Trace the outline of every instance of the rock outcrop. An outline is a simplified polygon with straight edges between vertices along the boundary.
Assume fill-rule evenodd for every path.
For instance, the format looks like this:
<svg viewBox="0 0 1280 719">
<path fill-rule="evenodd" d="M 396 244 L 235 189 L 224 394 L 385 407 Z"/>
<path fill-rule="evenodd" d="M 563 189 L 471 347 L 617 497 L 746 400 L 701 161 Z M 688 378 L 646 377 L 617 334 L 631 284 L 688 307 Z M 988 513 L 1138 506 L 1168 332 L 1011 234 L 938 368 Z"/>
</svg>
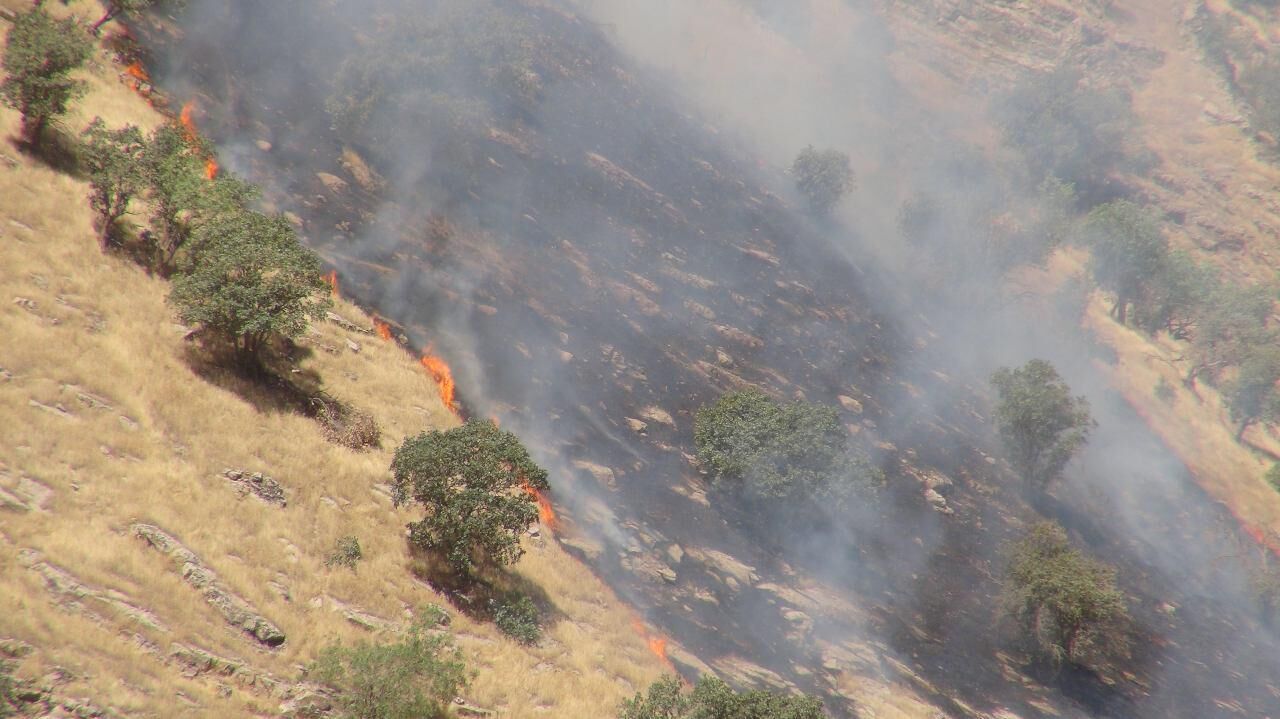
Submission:
<svg viewBox="0 0 1280 719">
<path fill-rule="evenodd" d="M 219 611 L 226 621 L 268 647 L 276 647 L 284 643 L 286 636 L 283 631 L 252 608 L 245 600 L 234 594 L 221 585 L 215 572 L 202 563 L 197 555 L 172 536 L 154 525 L 138 523 L 131 526 L 132 532 L 171 560 L 189 585 L 198 590 L 209 604 Z"/>
</svg>

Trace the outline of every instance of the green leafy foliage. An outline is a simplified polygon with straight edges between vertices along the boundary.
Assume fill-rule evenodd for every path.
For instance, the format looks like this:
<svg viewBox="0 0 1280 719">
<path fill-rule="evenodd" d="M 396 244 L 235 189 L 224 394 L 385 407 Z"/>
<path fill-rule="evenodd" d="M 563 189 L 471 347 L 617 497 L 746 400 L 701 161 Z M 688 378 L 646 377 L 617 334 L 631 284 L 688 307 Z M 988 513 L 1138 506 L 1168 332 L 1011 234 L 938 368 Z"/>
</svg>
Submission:
<svg viewBox="0 0 1280 719">
<path fill-rule="evenodd" d="M 1090 271 L 1094 279 L 1101 288 L 1116 295 L 1113 314 L 1122 324 L 1126 322 L 1128 307 L 1143 297 L 1154 277 L 1166 266 L 1168 246 L 1157 222 L 1148 210 L 1127 200 L 1118 200 L 1097 207 L 1090 213 L 1083 226 L 1084 239 L 1092 251 Z"/>
<path fill-rule="evenodd" d="M 1064 529 L 1050 522 L 1043 522 L 1032 527 L 1025 537 L 1015 544 L 1007 570 L 1004 602 L 1006 610 L 1019 624 L 1041 653 L 1056 662 L 1064 661 L 1087 666 L 1126 652 L 1128 616 L 1124 597 L 1115 584 L 1115 570 L 1084 555 L 1071 547 Z"/>
<path fill-rule="evenodd" d="M 325 560 L 325 565 L 330 567 L 339 566 L 354 570 L 359 562 L 363 559 L 363 553 L 357 537 L 349 535 L 338 539 L 333 550 Z"/>
<path fill-rule="evenodd" d="M 1254 348 L 1269 344 L 1271 332 L 1267 329 L 1267 320 L 1271 313 L 1274 302 L 1275 288 L 1265 285 L 1244 285 L 1227 282 L 1217 282 L 1197 309 L 1190 356 L 1191 361 L 1184 382 L 1191 387 L 1203 375 L 1215 380 L 1226 368 L 1240 365 Z"/>
<path fill-rule="evenodd" d="M 1120 89 L 1094 87 L 1086 83 L 1080 69 L 1064 66 L 1048 72 L 1029 74 L 993 105 L 993 115 L 1009 144 L 1021 150 L 1035 179 L 1053 176 L 1073 185 L 1087 196 L 1105 187 L 1112 172 L 1135 163 L 1126 145 L 1127 138 L 1135 124 L 1129 95 Z"/>
<path fill-rule="evenodd" d="M 163 270 L 172 267 L 178 255 L 200 226 L 220 217 L 246 210 L 261 194 L 256 186 L 223 173 L 211 181 L 206 175 L 205 163 L 214 150 L 205 138 L 192 135 L 186 128 L 171 122 L 156 129 L 149 138 L 143 157 L 143 169 L 153 208 L 151 223 L 158 234 L 156 245 L 158 266 Z"/>
<path fill-rule="evenodd" d="M 1199 313 L 1214 291 L 1218 281 L 1213 271 L 1209 266 L 1195 262 L 1189 254 L 1179 249 L 1166 254 L 1159 263 L 1153 275 L 1143 283 L 1143 295 L 1134 307 L 1133 318 L 1136 325 L 1150 333 L 1166 331 L 1175 339 L 1187 339 L 1192 336 Z"/>
<path fill-rule="evenodd" d="M 199 227 L 194 235 L 198 251 L 192 254 L 173 281 L 169 298 L 183 323 L 197 325 L 230 341 L 245 362 L 255 361 L 265 342 L 274 334 L 291 338 L 303 333 L 309 321 L 319 319 L 330 304 L 329 289 L 321 273 L 320 258 L 300 245 L 288 220 L 280 216 L 243 211 L 222 215 Z"/>
<path fill-rule="evenodd" d="M 538 519 L 538 508 L 530 490 L 548 490 L 547 471 L 536 465 L 518 438 L 488 421 L 472 421 L 445 431 L 436 430 L 406 439 L 396 451 L 391 467 L 393 475 L 393 499 L 397 507 L 411 501 L 420 504 L 425 511 L 424 519 L 409 524 L 411 544 L 441 556 L 456 573 L 469 575 L 481 564 L 505 565 L 517 562 L 523 554 L 519 535 Z"/>
<path fill-rule="evenodd" d="M 1019 369 L 1001 368 L 993 374 L 991 381 L 998 394 L 995 416 L 998 433 L 1011 464 L 1032 488 L 1042 489 L 1059 476 L 1069 460 L 1087 440 L 1088 434 L 1095 425 L 1091 417 L 1087 400 L 1082 396 L 1072 396 L 1069 388 L 1049 362 L 1035 358 Z"/>
<path fill-rule="evenodd" d="M 1276 462 L 1268 469 L 1264 477 L 1265 481 L 1274 489 L 1280 493 L 1280 462 Z"/>
<path fill-rule="evenodd" d="M 447 634 L 432 631 L 441 621 L 441 613 L 437 610 L 418 620 L 400 641 L 390 644 L 380 645 L 362 641 L 353 646 L 332 645 L 323 649 L 309 670 L 309 678 L 336 690 L 336 701 L 340 719 L 441 719 L 447 716 L 447 708 L 467 680 L 467 673 L 460 654 Z"/>
<path fill-rule="evenodd" d="M 70 78 L 71 73 L 81 67 L 88 59 L 92 50 L 91 40 L 73 18 L 56 20 L 41 7 L 37 6 L 18 15 L 8 36 L 3 62 L 6 75 L 0 86 L 0 96 L 6 105 L 21 112 L 24 138 L 34 147 L 39 147 L 49 123 L 66 113 L 71 101 L 84 93 L 84 82 Z"/>
<path fill-rule="evenodd" d="M 1280 379 L 1280 346 L 1268 344 L 1253 348 L 1243 360 L 1236 377 L 1224 386 L 1225 399 L 1232 419 L 1237 425 L 1237 440 L 1242 439 L 1245 431 L 1251 426 L 1259 422 L 1270 422 L 1280 417 L 1280 397 L 1277 393 L 1276 384 Z"/>
<path fill-rule="evenodd" d="M 838 203 L 855 188 L 855 177 L 847 154 L 834 149 L 818 150 L 811 146 L 806 146 L 797 156 L 790 169 L 799 189 L 815 212 L 822 214 L 829 213 Z"/>
<path fill-rule="evenodd" d="M 719 678 L 703 676 L 689 693 L 683 692 L 678 678 L 668 676 L 654 682 L 647 691 L 623 702 L 618 711 L 618 719 L 823 719 L 827 716 L 823 709 L 822 701 L 816 697 L 757 690 L 736 692 Z"/>
<path fill-rule="evenodd" d="M 491 608 L 495 625 L 506 635 L 521 643 L 531 645 L 536 643 L 541 636 L 540 614 L 537 607 L 529 597 L 519 593 L 491 600 Z"/>
<path fill-rule="evenodd" d="M 14 666 L 12 662 L 5 659 L 0 659 L 0 719 L 16 715 L 17 693 L 17 683 L 12 674 Z"/>
<path fill-rule="evenodd" d="M 876 475 L 865 455 L 850 447 L 848 431 L 842 426 L 835 409 L 798 401 L 783 405 L 759 390 L 752 388 L 726 394 L 697 412 L 694 430 L 698 461 L 719 485 L 731 488 L 757 500 L 814 500 L 837 505 L 847 500 L 854 490 L 873 481 Z"/>
<path fill-rule="evenodd" d="M 140 129 L 131 125 L 111 131 L 100 118 L 95 118 L 82 134 L 81 162 L 88 175 L 91 189 L 90 204 L 97 217 L 101 241 L 105 246 L 114 236 L 117 223 L 127 213 L 130 201 L 143 190 L 145 183 L 143 160 L 146 143 Z"/>
</svg>

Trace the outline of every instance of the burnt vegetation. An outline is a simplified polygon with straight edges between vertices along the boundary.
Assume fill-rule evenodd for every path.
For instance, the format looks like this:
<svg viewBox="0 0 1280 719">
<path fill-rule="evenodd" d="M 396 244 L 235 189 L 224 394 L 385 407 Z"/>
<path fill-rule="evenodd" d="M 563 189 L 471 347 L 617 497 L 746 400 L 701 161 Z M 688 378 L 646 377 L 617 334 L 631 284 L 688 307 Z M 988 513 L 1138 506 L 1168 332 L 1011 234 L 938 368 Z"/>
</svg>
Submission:
<svg viewBox="0 0 1280 719">
<path fill-rule="evenodd" d="M 607 530 L 712 546 L 773 580 L 794 576 L 789 561 L 874 608 L 893 651 L 914 657 L 916 670 L 972 702 L 1030 708 L 1043 698 L 997 678 L 1010 669 L 988 627 L 1012 616 L 1032 654 L 1074 670 L 1044 680 L 1097 713 L 1152 716 L 1189 706 L 1213 712 L 1209 685 L 1251 691 L 1250 679 L 1209 670 L 1158 676 L 1154 666 L 1183 661 L 1169 646 L 1181 642 L 1195 658 L 1258 647 L 1228 647 L 1214 630 L 1254 621 L 1230 608 L 1216 611 L 1121 541 L 1122 513 L 1059 485 L 1094 426 L 1088 403 L 1042 360 L 995 373 L 994 428 L 974 423 L 987 395 L 946 377 L 945 349 L 925 349 L 933 329 L 890 304 L 898 294 L 831 247 L 823 233 L 760 183 L 748 164 L 626 65 L 596 28 L 555 9 L 502 2 L 377 2 L 354 18 L 289 0 L 264 8 L 236 2 L 204 40 L 166 49 L 208 88 L 225 87 L 268 104 L 222 101 L 214 132 L 227 138 L 244 126 L 280 134 L 279 148 L 251 164 L 286 190 L 276 199 L 304 213 L 305 247 L 286 217 L 262 212 L 253 185 L 206 174 L 213 147 L 175 123 L 142 140 L 132 130 L 91 129 L 86 157 L 105 243 L 142 245 L 150 267 L 173 278 L 172 302 L 183 320 L 204 329 L 241 366 L 256 367 L 323 313 L 327 288 L 313 247 L 351 260 L 352 286 L 419 340 L 440 335 L 475 349 L 464 358 L 513 427 L 559 438 L 559 464 L 609 469 L 573 478 L 574 487 L 609 498 L 619 517 Z M 1166 246 L 1157 216 L 1125 198 L 1115 176 L 1143 167 L 1124 90 L 1094 87 L 1073 69 L 1028 78 L 996 106 L 1006 138 L 1022 152 L 1037 194 L 1002 205 L 1023 169 L 1003 171 L 980 200 L 923 190 L 901 207 L 898 227 L 909 245 L 934 258 L 914 279 L 974 271 L 979 285 L 1073 240 L 1092 248 L 1095 283 L 1114 296 L 1115 318 L 1189 342 L 1189 381 L 1221 380 L 1240 430 L 1277 416 L 1269 293 L 1235 288 Z M 391 466 L 394 500 L 423 511 L 408 531 L 428 575 L 520 642 L 538 642 L 544 600 L 500 570 L 518 561 L 548 477 L 514 433 L 474 420 L 405 440 Z M 855 715 L 828 680 L 807 669 L 825 663 L 815 639 L 796 644 L 781 627 L 777 597 L 677 573 L 678 588 L 635 586 L 666 623 L 701 653 L 750 656 L 816 697 L 736 689 L 708 676 L 687 693 L 667 679 L 619 709 L 624 718 Z M 328 649 L 313 668 L 350 716 L 434 716 L 465 679 L 451 646 L 423 624 L 395 645 Z M 672 498 L 696 483 L 680 450 L 692 447 L 719 491 L 757 505 L 783 503 L 812 525 L 762 549 L 751 532 L 725 526 L 717 509 Z M 848 155 L 807 149 L 792 168 L 811 209 L 823 215 L 854 187 Z M 1129 635 L 1155 635 L 1156 616 L 1128 618 L 1127 593 L 1180 598 L 1192 620 L 1166 630 L 1178 638 L 1121 668 Z M 317 411 L 336 441 L 355 447 L 376 443 L 378 434 L 340 406 L 319 401 Z M 992 166 L 980 153 L 965 151 L 944 162 L 948 179 L 977 183 Z M 134 236 L 122 224 L 131 201 L 140 196 L 152 209 L 149 229 Z M 596 557 L 604 572 L 625 583 L 631 546 Z M 1024 538 L 1012 530 L 1045 508 L 1071 529 L 1039 524 Z M 992 469 L 984 450 L 997 436 L 1016 477 Z M 247 51 L 211 64 L 202 41 L 226 48 L 230 36 Z M 1075 536 L 1114 555 L 1115 567 L 1099 563 L 1072 545 Z M 821 629 L 835 635 L 864 631 L 843 617 L 823 616 Z M 1013 554 L 1002 584 L 985 564 L 1010 546 Z M 280 47 L 301 48 L 278 63 L 258 61 Z M 1029 506 L 1018 488 L 1031 485 L 1046 501 Z M 301 77 L 278 94 L 276 71 Z M 773 396 L 840 398 L 838 406 Z M 1185 547 L 1202 538 L 1169 534 Z"/>
</svg>

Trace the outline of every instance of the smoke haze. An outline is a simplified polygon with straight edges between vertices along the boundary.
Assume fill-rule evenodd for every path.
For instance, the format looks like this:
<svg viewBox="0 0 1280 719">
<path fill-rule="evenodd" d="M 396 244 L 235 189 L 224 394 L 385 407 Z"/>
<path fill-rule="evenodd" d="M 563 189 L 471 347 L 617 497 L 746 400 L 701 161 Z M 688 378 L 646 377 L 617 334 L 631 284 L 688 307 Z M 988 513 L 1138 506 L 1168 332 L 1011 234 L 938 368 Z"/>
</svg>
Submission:
<svg viewBox="0 0 1280 719">
<path fill-rule="evenodd" d="M 185 41 L 157 40 L 164 84 L 177 97 L 199 93 L 224 164 L 265 187 L 271 203 L 302 218 L 306 240 L 339 270 L 345 289 L 449 360 L 470 414 L 499 417 L 552 471 L 553 498 L 570 512 L 572 546 L 674 641 L 676 665 L 690 674 L 710 668 L 741 684 L 777 683 L 823 694 L 835 716 L 857 716 L 856 676 L 905 685 L 953 716 L 1007 709 L 1030 716 L 1046 703 L 1062 716 L 1227 716 L 1218 696 L 1230 697 L 1254 717 L 1274 711 L 1275 636 L 1259 624 L 1248 589 L 1249 554 L 1181 465 L 1108 385 L 1096 349 L 1077 326 L 1080 306 L 1067 295 L 1020 301 L 1001 291 L 1004 267 L 980 253 L 1006 216 L 1024 224 L 1047 211 L 1046 200 L 985 123 L 986 96 L 930 97 L 927 48 L 899 49 L 889 19 L 869 3 L 832 1 L 596 0 L 464 3 L 399 0 L 197 3 L 181 21 Z M 888 475 L 888 487 L 857 509 L 760 532 L 763 521 L 721 499 L 692 465 L 692 413 L 721 392 L 747 384 L 833 406 Z M 1092 553 L 1117 565 L 1142 637 L 1132 668 L 1142 681 L 1116 687 L 1083 670 L 1037 675 L 1047 690 L 1006 679 L 1008 637 L 993 628 L 1004 548 L 1039 512 L 1060 521 Z M 1088 395 L 1100 429 L 1053 495 L 1031 508 L 996 458 L 986 381 L 994 369 L 1035 357 L 1051 359 L 1076 392 Z M 809 144 L 849 152 L 860 186 L 830 221 L 806 216 L 784 168 Z M 903 202 L 929 197 L 940 207 L 934 244 L 912 245 L 900 231 Z M 414 53 L 414 61 L 390 73 L 376 62 L 394 52 Z M 359 123 L 329 111 L 337 100 L 356 107 Z M 356 156 L 364 156 L 380 177 L 362 183 Z M 922 498 L 937 485 L 946 493 L 942 506 Z M 337 192 L 316 173 L 347 178 Z"/>
</svg>

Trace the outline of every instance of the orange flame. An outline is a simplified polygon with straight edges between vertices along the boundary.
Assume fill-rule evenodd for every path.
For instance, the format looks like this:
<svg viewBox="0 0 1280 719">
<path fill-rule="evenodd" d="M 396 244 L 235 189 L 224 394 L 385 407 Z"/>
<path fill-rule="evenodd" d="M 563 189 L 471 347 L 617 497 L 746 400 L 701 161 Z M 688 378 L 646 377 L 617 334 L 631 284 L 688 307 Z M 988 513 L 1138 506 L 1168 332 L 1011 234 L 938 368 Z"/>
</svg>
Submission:
<svg viewBox="0 0 1280 719">
<path fill-rule="evenodd" d="M 150 83 L 151 79 L 143 66 L 137 60 L 125 67 L 125 73 L 140 82 Z"/>
<path fill-rule="evenodd" d="M 374 315 L 373 320 L 376 334 L 384 341 L 392 341 L 392 332 L 389 324 Z"/>
<path fill-rule="evenodd" d="M 431 354 L 429 349 L 423 354 L 420 363 L 428 372 L 438 386 L 441 398 L 445 405 L 452 411 L 456 412 L 455 399 L 455 385 L 450 367 L 442 359 Z"/>
<path fill-rule="evenodd" d="M 525 493 L 534 499 L 538 506 L 539 518 L 540 523 L 549 529 L 554 530 L 558 528 L 558 519 L 549 499 L 544 492 L 532 486 L 526 482 L 522 482 L 522 489 Z"/>
<path fill-rule="evenodd" d="M 325 275 L 325 281 L 330 286 L 331 294 L 334 299 L 339 299 L 340 297 L 338 278 L 336 270 L 333 270 Z"/>
<path fill-rule="evenodd" d="M 207 180 L 213 180 L 217 177 L 219 170 L 219 166 L 216 160 L 212 156 L 205 158 L 205 176 Z"/>
<path fill-rule="evenodd" d="M 649 633 L 643 621 L 637 616 L 633 616 L 632 621 L 633 630 L 645 640 L 648 648 L 651 652 L 661 660 L 672 673 L 677 673 L 673 663 L 670 660 L 667 654 L 667 647 L 668 641 L 666 637 Z"/>
<path fill-rule="evenodd" d="M 191 100 L 184 104 L 179 115 L 179 120 L 186 133 L 187 139 L 192 142 L 196 140 L 198 133 L 196 126 L 193 119 L 193 115 L 195 108 L 195 101 Z"/>
</svg>

